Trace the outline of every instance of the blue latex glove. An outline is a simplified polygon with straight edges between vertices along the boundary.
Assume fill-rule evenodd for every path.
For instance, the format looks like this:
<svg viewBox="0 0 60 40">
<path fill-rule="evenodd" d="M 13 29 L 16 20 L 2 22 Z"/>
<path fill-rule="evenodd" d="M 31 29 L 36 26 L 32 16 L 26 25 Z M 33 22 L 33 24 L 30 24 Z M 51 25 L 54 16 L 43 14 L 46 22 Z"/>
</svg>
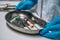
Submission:
<svg viewBox="0 0 60 40">
<path fill-rule="evenodd" d="M 40 31 L 40 35 L 48 38 L 59 39 L 60 39 L 60 16 L 59 16 L 46 25 L 44 29 Z M 49 31 L 50 31 L 50 32 L 49 33 Z"/>
<path fill-rule="evenodd" d="M 28 10 L 32 8 L 37 2 L 37 0 L 27 0 L 23 2 L 21 2 L 16 6 L 15 10 Z"/>
</svg>

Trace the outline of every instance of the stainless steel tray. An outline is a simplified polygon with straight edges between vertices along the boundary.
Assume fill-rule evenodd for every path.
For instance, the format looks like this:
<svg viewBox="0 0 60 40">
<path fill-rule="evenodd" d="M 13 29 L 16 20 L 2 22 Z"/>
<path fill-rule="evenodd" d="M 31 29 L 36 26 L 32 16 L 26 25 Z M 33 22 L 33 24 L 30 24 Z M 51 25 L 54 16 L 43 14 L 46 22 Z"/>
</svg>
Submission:
<svg viewBox="0 0 60 40">
<path fill-rule="evenodd" d="M 14 11 L 7 13 L 5 17 L 6 21 L 7 24 L 12 28 L 18 31 L 29 34 L 38 34 L 41 29 L 33 30 L 29 29 L 31 28 L 25 29 L 23 25 L 23 28 L 21 25 L 23 24 L 20 24 L 20 26 L 14 24 L 10 22 L 12 19 L 12 15 L 15 14 L 22 14 L 29 18 L 30 19 L 32 19 L 32 17 L 34 17 L 36 22 L 37 22 L 36 25 L 37 23 L 40 27 L 44 28 L 44 27 L 46 23 L 44 20 L 38 18 L 33 15 L 32 14 L 32 13 L 25 11 Z M 30 21 L 33 22 L 32 20 Z M 25 27 L 27 27 L 26 25 Z M 24 20 L 24 19 L 23 18 L 23 20 Z M 22 22 L 22 21 L 21 20 L 21 22 Z"/>
</svg>

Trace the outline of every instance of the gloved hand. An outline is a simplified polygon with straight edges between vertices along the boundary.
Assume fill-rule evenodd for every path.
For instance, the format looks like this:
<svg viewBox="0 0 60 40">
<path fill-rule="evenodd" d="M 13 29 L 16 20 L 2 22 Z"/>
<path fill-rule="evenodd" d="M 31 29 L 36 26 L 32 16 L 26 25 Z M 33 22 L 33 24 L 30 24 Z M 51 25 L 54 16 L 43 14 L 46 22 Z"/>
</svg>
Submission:
<svg viewBox="0 0 60 40">
<path fill-rule="evenodd" d="M 40 35 L 48 38 L 59 39 L 60 39 L 60 16 L 59 16 L 46 25 L 44 29 L 40 31 Z"/>
<path fill-rule="evenodd" d="M 23 2 L 21 2 L 16 6 L 15 10 L 28 10 L 32 8 L 37 2 L 37 0 L 27 0 Z"/>
</svg>

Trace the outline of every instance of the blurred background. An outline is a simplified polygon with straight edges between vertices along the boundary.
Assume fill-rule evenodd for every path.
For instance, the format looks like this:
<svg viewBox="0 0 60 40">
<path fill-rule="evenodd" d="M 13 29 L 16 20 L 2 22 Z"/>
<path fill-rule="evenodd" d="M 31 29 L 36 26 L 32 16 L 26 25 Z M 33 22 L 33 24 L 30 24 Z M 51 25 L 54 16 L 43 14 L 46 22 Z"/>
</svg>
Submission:
<svg viewBox="0 0 60 40">
<path fill-rule="evenodd" d="M 1 1 L 24 1 L 22 0 L 0 0 Z"/>
</svg>

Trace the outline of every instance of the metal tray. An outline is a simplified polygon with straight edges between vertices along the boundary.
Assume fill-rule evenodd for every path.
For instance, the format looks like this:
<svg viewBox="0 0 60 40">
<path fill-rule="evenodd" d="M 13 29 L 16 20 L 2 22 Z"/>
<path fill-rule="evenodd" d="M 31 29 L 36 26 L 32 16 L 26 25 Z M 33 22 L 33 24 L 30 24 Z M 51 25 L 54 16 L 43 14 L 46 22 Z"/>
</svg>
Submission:
<svg viewBox="0 0 60 40">
<path fill-rule="evenodd" d="M 44 20 L 38 18 L 33 15 L 32 14 L 32 13 L 25 11 L 13 11 L 8 13 L 7 13 L 5 17 L 6 21 L 7 24 L 12 28 L 18 31 L 29 34 L 38 34 L 41 29 L 33 30 L 29 29 L 31 28 L 25 29 L 24 30 L 24 25 L 22 28 L 21 25 L 23 24 L 20 24 L 20 26 L 14 24 L 10 22 L 12 19 L 12 15 L 15 14 L 23 14 L 30 19 L 33 17 L 34 17 L 37 23 L 40 27 L 44 28 L 44 27 L 46 23 Z M 33 22 L 32 19 L 31 21 Z M 21 20 L 21 22 L 22 22 L 22 21 Z M 26 25 L 26 27 L 27 27 L 27 26 Z"/>
</svg>

